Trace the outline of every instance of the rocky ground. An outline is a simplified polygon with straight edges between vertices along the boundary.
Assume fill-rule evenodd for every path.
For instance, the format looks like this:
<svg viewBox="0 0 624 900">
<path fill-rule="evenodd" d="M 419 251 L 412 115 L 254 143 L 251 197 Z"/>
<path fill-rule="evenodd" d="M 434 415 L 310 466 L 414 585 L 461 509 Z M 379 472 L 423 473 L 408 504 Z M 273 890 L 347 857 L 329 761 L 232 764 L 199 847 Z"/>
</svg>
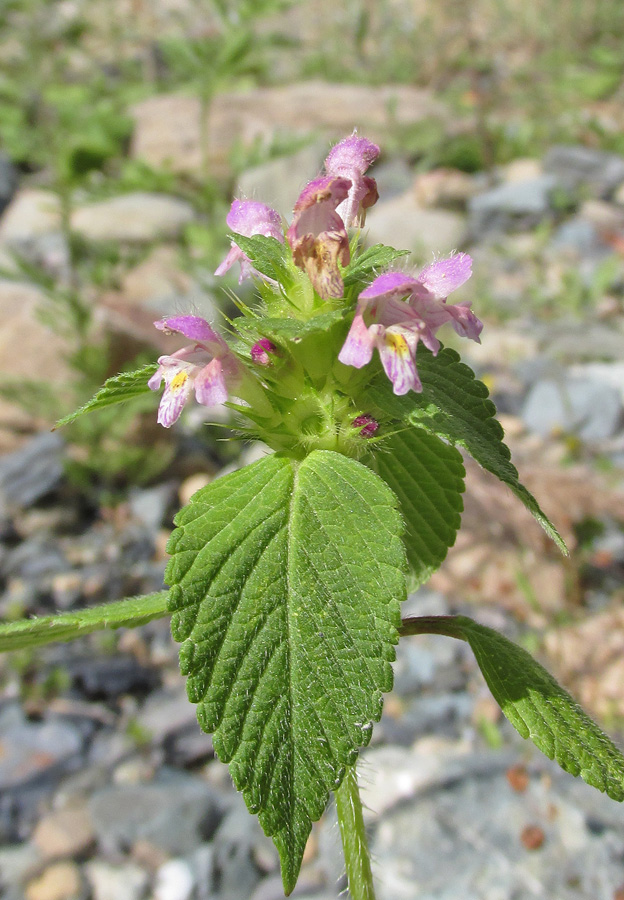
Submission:
<svg viewBox="0 0 624 900">
<path fill-rule="evenodd" d="M 553 147 L 543 159 L 520 159 L 489 174 L 443 169 L 417 173 L 398 152 L 381 159 L 376 174 L 382 199 L 368 217 L 368 240 L 412 249 L 414 263 L 461 248 L 473 255 L 475 275 L 466 290 L 485 325 L 482 346 L 460 349 L 491 390 L 522 474 L 574 551 L 569 562 L 560 559 L 510 496 L 470 466 L 463 532 L 434 581 L 409 600 L 406 614 L 464 612 L 529 644 L 617 738 L 624 720 L 624 621 L 620 607 L 624 591 L 624 158 L 579 146 Z M 142 900 L 271 900 L 282 896 L 276 852 L 238 797 L 187 702 L 166 620 L 135 631 L 92 636 L 69 645 L 7 656 L 0 661 L 0 896 L 12 900 Z M 542 897 L 552 900 L 620 900 L 624 895 L 624 810 L 614 802 L 564 774 L 524 743 L 501 718 L 466 647 L 440 636 L 403 639 L 398 649 L 395 686 L 369 749 L 363 753 L 362 776 L 380 899 L 483 900 Z M 162 450 L 166 465 L 146 484 L 85 486 L 75 470 L 94 449 L 83 435 L 50 433 L 50 406 L 16 405 L 4 391 L 0 412 L 0 618 L 49 613 L 161 588 L 172 515 L 194 490 L 223 471 L 264 451 L 254 445 L 237 452 L 204 437 L 199 410 L 191 410 Z M 91 282 L 85 290 L 98 336 L 108 335 L 123 360 L 138 350 L 159 352 L 151 321 L 169 311 L 193 309 L 213 319 L 224 301 L 203 258 L 188 252 L 188 230 L 205 224 L 193 204 L 178 196 L 142 190 L 96 200 L 74 198 L 70 231 L 85 243 L 120 245 L 126 253 L 114 285 Z M 9 162 L 0 158 L 0 261 L 0 374 L 6 379 L 44 379 L 50 397 L 65 398 L 74 373 L 66 359 L 73 338 L 37 317 L 49 310 L 49 291 L 72 287 L 70 254 L 57 194 L 25 178 L 20 187 Z M 255 137 L 268 127 L 290 127 L 303 103 L 318 135 L 300 150 L 241 173 L 237 194 L 267 200 L 287 216 L 302 185 L 321 164 L 329 136 L 338 136 L 355 124 L 377 139 L 395 122 L 443 113 L 430 95 L 407 88 L 368 91 L 364 121 L 358 87 L 299 84 L 220 99 L 212 112 L 210 165 L 224 164 L 227 136 Z M 198 100 L 158 96 L 135 108 L 131 153 L 153 166 L 172 158 L 188 171 L 198 166 Z M 337 830 L 330 810 L 312 833 L 296 895 L 329 900 L 344 888 Z"/>
</svg>

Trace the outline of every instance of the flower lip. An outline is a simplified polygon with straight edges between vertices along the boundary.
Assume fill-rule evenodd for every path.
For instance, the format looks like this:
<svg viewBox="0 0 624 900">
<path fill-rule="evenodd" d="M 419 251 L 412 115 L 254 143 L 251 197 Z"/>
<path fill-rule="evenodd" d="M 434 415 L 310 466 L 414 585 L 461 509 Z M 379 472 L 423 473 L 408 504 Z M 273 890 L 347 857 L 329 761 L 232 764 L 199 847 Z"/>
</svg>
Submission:
<svg viewBox="0 0 624 900">
<path fill-rule="evenodd" d="M 262 202 L 248 200 L 234 200 L 226 219 L 227 225 L 236 233 L 249 237 L 259 234 L 269 237 L 273 237 L 283 243 L 284 239 L 281 224 L 281 218 L 278 212 Z"/>
<path fill-rule="evenodd" d="M 358 172 L 361 176 L 375 162 L 381 152 L 379 146 L 355 133 L 341 141 L 331 149 L 325 161 L 326 171 L 331 174 L 338 174 L 350 177 L 352 172 Z"/>
<path fill-rule="evenodd" d="M 472 259 L 467 253 L 460 253 L 437 261 L 424 268 L 417 277 L 417 281 L 431 293 L 440 298 L 445 298 L 468 280 L 471 275 Z"/>
<path fill-rule="evenodd" d="M 302 190 L 294 206 L 294 214 L 301 213 L 317 204 L 331 202 L 334 208 L 347 197 L 352 182 L 350 178 L 337 175 L 324 175 L 310 181 Z"/>
<path fill-rule="evenodd" d="M 364 300 L 371 300 L 389 294 L 396 296 L 401 295 L 406 296 L 419 287 L 419 282 L 413 277 L 405 273 L 399 272 L 389 272 L 379 276 L 363 291 L 359 294 L 359 299 Z"/>
<path fill-rule="evenodd" d="M 185 337 L 191 340 L 204 342 L 221 345 L 224 341 L 212 328 L 206 320 L 199 316 L 187 315 L 180 315 L 162 319 L 154 322 L 155 327 L 166 334 L 181 334 Z"/>
</svg>

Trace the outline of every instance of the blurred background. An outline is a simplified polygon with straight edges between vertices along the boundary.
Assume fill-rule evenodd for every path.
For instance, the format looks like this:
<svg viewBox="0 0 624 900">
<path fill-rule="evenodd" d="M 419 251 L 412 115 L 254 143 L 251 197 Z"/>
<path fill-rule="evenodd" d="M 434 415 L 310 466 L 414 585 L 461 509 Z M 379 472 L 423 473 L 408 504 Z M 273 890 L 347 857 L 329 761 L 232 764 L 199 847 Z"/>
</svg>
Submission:
<svg viewBox="0 0 624 900">
<path fill-rule="evenodd" d="M 0 619 L 47 614 L 161 588 L 172 515 L 199 486 L 265 451 L 230 439 L 227 419 L 207 427 L 205 409 L 189 408 L 171 432 L 156 426 L 154 396 L 88 417 L 51 434 L 52 423 L 90 397 L 108 375 L 152 361 L 166 347 L 151 323 L 166 313 L 194 311 L 214 321 L 234 310 L 228 295 L 237 279 L 212 276 L 228 248 L 225 216 L 233 196 L 263 200 L 288 216 L 302 186 L 319 171 L 330 144 L 357 128 L 383 147 L 374 171 L 381 197 L 367 219 L 368 240 L 411 249 L 414 266 L 458 248 L 474 256 L 474 276 L 462 290 L 485 325 L 482 345 L 457 347 L 492 391 L 521 475 L 567 540 L 572 556 L 563 560 L 508 492 L 470 464 L 463 531 L 439 574 L 407 602 L 406 614 L 464 612 L 516 639 L 539 657 L 618 741 L 624 736 L 624 74 L 624 9 L 619 0 L 410 0 L 307 0 L 0 0 Z M 0 898 L 33 900 L 275 900 L 282 896 L 276 852 L 241 802 L 188 704 L 165 619 L 134 632 L 97 634 L 78 642 L 0 657 Z M 624 813 L 618 805 L 559 771 L 522 741 L 502 719 L 465 645 L 427 635 L 401 641 L 394 689 L 362 762 L 380 900 L 623 899 L 624 895 Z M 329 900 L 344 888 L 337 830 L 330 810 L 312 833 L 296 895 Z"/>
</svg>

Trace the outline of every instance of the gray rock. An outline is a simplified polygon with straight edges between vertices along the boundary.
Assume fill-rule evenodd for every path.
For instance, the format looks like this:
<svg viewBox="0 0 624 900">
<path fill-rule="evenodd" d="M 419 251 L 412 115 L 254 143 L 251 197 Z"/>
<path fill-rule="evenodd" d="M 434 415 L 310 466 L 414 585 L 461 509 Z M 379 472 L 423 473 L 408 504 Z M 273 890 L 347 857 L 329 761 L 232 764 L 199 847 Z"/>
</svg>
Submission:
<svg viewBox="0 0 624 900">
<path fill-rule="evenodd" d="M 593 257 L 597 255 L 601 256 L 612 252 L 602 241 L 594 224 L 580 217 L 573 217 L 560 225 L 555 232 L 550 243 L 551 247 L 558 251 L 570 252 L 580 257 Z"/>
<path fill-rule="evenodd" d="M 177 237 L 194 218 L 193 208 L 185 201 L 167 195 L 144 192 L 135 192 L 79 207 L 72 213 L 71 222 L 72 229 L 86 239 L 96 241 L 117 241 L 135 243 L 148 243 L 157 239 Z"/>
<path fill-rule="evenodd" d="M 213 900 L 214 876 L 214 845 L 206 843 L 199 846 L 191 855 L 188 859 L 194 873 L 196 885 L 196 896 L 197 900 Z"/>
<path fill-rule="evenodd" d="M 383 717 L 376 730 L 383 735 L 383 741 L 394 746 L 411 746 L 416 739 L 425 735 L 439 735 L 458 738 L 463 730 L 469 725 L 474 705 L 474 699 L 465 691 L 437 694 L 415 698 L 400 718 Z"/>
<path fill-rule="evenodd" d="M 39 722 L 28 722 L 17 704 L 9 704 L 0 709 L 0 842 L 22 840 L 32 823 L 41 800 L 64 775 L 78 768 L 82 759 L 84 741 L 80 731 L 71 724 L 50 717 Z"/>
<path fill-rule="evenodd" d="M 371 848 L 377 863 L 379 900 L 422 898 L 428 900 L 448 900 L 459 897 L 475 900 L 511 900 L 522 897 L 555 897 L 559 900 L 576 900 L 580 897 L 611 898 L 624 879 L 621 829 L 611 830 L 605 821 L 599 835 L 589 826 L 581 794 L 569 791 L 574 780 L 548 767 L 552 779 L 532 778 L 526 793 L 514 793 L 496 762 L 496 755 L 491 755 L 492 771 L 483 770 L 480 776 L 455 780 L 391 811 L 380 820 Z M 543 843 L 538 849 L 527 849 L 522 840 L 523 830 L 531 824 L 543 832 Z M 582 796 L 604 809 L 618 805 L 582 784 Z"/>
<path fill-rule="evenodd" d="M 97 792 L 90 798 L 90 809 L 94 827 L 101 849 L 110 853 L 127 851 L 138 839 L 143 839 L 170 855 L 179 856 L 188 853 L 212 836 L 223 816 L 227 803 L 222 794 L 199 778 L 168 770 L 161 770 L 157 779 L 149 784 L 114 786 Z"/>
<path fill-rule="evenodd" d="M 570 145 L 559 145 L 551 148 L 547 153 L 544 160 L 544 169 L 554 177 L 561 186 L 575 191 L 582 187 L 596 196 L 604 197 L 616 189 L 624 179 L 624 158 L 618 155 L 582 146 Z"/>
<path fill-rule="evenodd" d="M 125 694 L 141 695 L 147 693 L 158 684 L 159 678 L 156 670 L 140 664 L 134 657 L 117 655 L 108 657 L 83 659 L 71 663 L 67 667 L 71 676 L 73 686 L 89 700 L 110 700 Z"/>
<path fill-rule="evenodd" d="M 382 200 L 368 211 L 366 222 L 366 241 L 369 246 L 378 243 L 384 243 L 399 249 L 410 249 L 418 260 L 429 261 L 432 253 L 443 255 L 459 248 L 465 241 L 467 234 L 465 218 L 461 214 L 447 210 L 429 209 L 419 206 L 414 196 L 414 192 L 410 190 L 386 201 Z"/>
<path fill-rule="evenodd" d="M 0 215 L 9 204 L 16 190 L 18 182 L 18 176 L 16 168 L 6 154 L 0 152 Z"/>
<path fill-rule="evenodd" d="M 195 873 L 192 866 L 184 859 L 177 858 L 169 860 L 159 867 L 156 876 L 153 894 L 154 900 L 189 900 L 195 886 Z"/>
<path fill-rule="evenodd" d="M 33 438 L 18 451 L 0 458 L 0 513 L 5 509 L 15 507 L 28 507 L 58 486 L 63 476 L 64 441 L 58 434 L 44 433 Z"/>
<path fill-rule="evenodd" d="M 550 195 L 556 183 L 552 175 L 544 175 L 529 180 L 506 182 L 483 193 L 477 194 L 468 201 L 471 230 L 477 236 L 494 231 L 506 230 L 514 225 L 533 226 L 550 213 Z"/>
<path fill-rule="evenodd" d="M 545 380 L 536 382 L 530 390 L 520 414 L 528 429 L 544 437 L 560 432 L 575 434 L 587 442 L 604 440 L 614 435 L 619 427 L 622 411 L 622 401 L 618 390 L 596 380 L 570 378 L 564 380 Z"/>
<path fill-rule="evenodd" d="M 236 197 L 260 200 L 278 211 L 286 219 L 290 220 L 295 202 L 306 183 L 320 171 L 328 148 L 327 143 L 323 141 L 306 146 L 291 155 L 279 157 L 247 170 L 240 175 L 237 184 Z"/>
<path fill-rule="evenodd" d="M 173 482 L 166 482 L 149 488 L 140 489 L 136 488 L 131 491 L 128 502 L 133 517 L 151 531 L 156 532 L 164 524 L 164 520 L 168 510 L 177 495 L 177 485 Z"/>
<path fill-rule="evenodd" d="M 251 816 L 241 801 L 236 803 L 224 819 L 214 836 L 214 858 L 216 883 L 220 900 L 247 900 L 260 879 L 260 873 L 253 859 L 254 844 L 264 836 L 256 818 Z"/>
<path fill-rule="evenodd" d="M 92 890 L 93 900 L 139 900 L 144 894 L 148 885 L 148 874 L 135 864 L 129 863 L 115 866 L 101 860 L 93 860 L 87 864 L 85 868 Z"/>
</svg>

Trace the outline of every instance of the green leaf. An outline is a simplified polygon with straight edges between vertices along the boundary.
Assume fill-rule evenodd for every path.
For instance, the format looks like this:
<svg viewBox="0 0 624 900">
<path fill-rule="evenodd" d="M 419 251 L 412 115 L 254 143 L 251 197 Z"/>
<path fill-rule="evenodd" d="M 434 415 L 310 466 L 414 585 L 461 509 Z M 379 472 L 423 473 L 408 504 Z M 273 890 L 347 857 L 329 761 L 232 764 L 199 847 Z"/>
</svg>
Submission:
<svg viewBox="0 0 624 900">
<path fill-rule="evenodd" d="M 456 637 L 469 643 L 490 690 L 507 718 L 523 738 L 531 739 L 538 748 L 574 776 L 580 775 L 588 784 L 606 793 L 614 800 L 624 801 L 624 755 L 559 684 L 551 674 L 523 649 L 495 631 L 464 616 L 451 617 L 443 616 L 405 619 L 400 634 L 438 633 Z"/>
<path fill-rule="evenodd" d="M 252 332 L 278 342 L 291 341 L 297 344 L 306 337 L 327 332 L 338 322 L 345 318 L 346 311 L 341 309 L 319 314 L 306 321 L 290 318 L 246 318 L 240 317 L 235 320 L 235 325 L 240 332 Z"/>
<path fill-rule="evenodd" d="M 421 345 L 418 351 L 418 369 L 424 389 L 420 394 L 412 392 L 404 396 L 393 395 L 391 383 L 385 376 L 376 378 L 367 393 L 369 399 L 384 414 L 436 435 L 452 444 L 463 446 L 479 464 L 509 486 L 563 552 L 567 554 L 565 543 L 530 492 L 520 483 L 517 470 L 510 461 L 510 451 L 503 441 L 503 428 L 494 417 L 496 412 L 485 385 L 476 378 L 473 371 L 460 361 L 459 354 L 448 348 L 441 349 L 437 357 Z"/>
<path fill-rule="evenodd" d="M 105 407 L 132 399 L 150 391 L 147 383 L 151 376 L 156 372 L 157 364 L 153 363 L 147 365 L 140 369 L 129 373 L 122 373 L 107 380 L 99 391 L 85 404 L 77 410 L 61 418 L 56 424 L 55 429 L 71 423 L 83 415 Z"/>
<path fill-rule="evenodd" d="M 400 602 L 405 596 L 404 551 L 400 537 L 402 525 L 394 496 L 382 480 L 360 463 L 331 451 L 315 451 L 300 462 L 275 454 L 200 489 L 178 517 L 169 547 L 172 557 L 167 572 L 174 639 L 184 642 L 179 655 L 190 699 L 198 705 L 198 718 L 204 731 L 214 731 L 214 746 L 221 760 L 229 762 L 232 779 L 280 852 L 284 888 L 288 894 L 294 888 L 311 825 L 324 811 L 330 792 L 340 785 L 346 767 L 355 761 L 359 747 L 367 744 L 382 708 L 382 692 L 390 690 Z"/>
<path fill-rule="evenodd" d="M 262 235 L 254 235 L 249 237 L 234 233 L 230 237 L 250 260 L 253 267 L 263 275 L 283 283 L 291 280 L 291 275 L 289 271 L 288 254 L 287 246 L 275 238 Z"/>
<path fill-rule="evenodd" d="M 11 651 L 61 641 L 69 641 L 99 630 L 123 627 L 135 627 L 145 624 L 153 619 L 168 615 L 166 591 L 144 595 L 85 609 L 75 612 L 0 624 L 0 651 Z"/>
<path fill-rule="evenodd" d="M 440 565 L 454 542 L 460 524 L 463 507 L 462 494 L 464 490 L 464 467 L 460 452 L 422 429 L 404 429 L 391 436 L 375 455 L 371 465 L 386 482 L 397 496 L 406 527 L 405 542 L 411 573 L 410 589 L 426 581 Z"/>
<path fill-rule="evenodd" d="M 409 254 L 410 250 L 397 250 L 381 243 L 367 249 L 353 260 L 351 264 L 344 270 L 343 279 L 345 287 L 367 280 L 372 274 L 384 269 L 396 260 Z"/>
</svg>

